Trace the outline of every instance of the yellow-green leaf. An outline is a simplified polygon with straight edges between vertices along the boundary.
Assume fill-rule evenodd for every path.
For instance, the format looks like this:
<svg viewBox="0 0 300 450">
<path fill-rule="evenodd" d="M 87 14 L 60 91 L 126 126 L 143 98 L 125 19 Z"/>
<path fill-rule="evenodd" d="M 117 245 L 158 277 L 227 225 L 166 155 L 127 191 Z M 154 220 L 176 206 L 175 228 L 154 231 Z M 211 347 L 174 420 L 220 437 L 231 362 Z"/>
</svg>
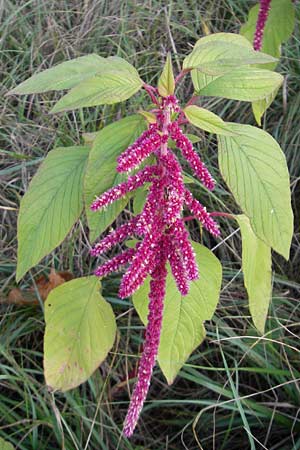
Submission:
<svg viewBox="0 0 300 450">
<path fill-rule="evenodd" d="M 118 155 L 128 147 L 145 129 L 145 121 L 141 115 L 133 115 L 113 123 L 107 126 L 98 132 L 89 156 L 84 183 L 84 194 L 88 224 L 90 231 L 90 238 L 92 242 L 113 222 L 126 205 L 128 201 L 128 197 L 115 202 L 99 212 L 91 212 L 90 206 L 96 196 L 101 194 L 116 184 L 120 183 L 126 179 L 126 175 L 116 172 L 117 160 Z"/>
<path fill-rule="evenodd" d="M 12 444 L 0 437 L 0 450 L 14 450 L 14 448 Z"/>
<path fill-rule="evenodd" d="M 278 73 L 263 69 L 258 69 L 254 67 L 244 67 L 214 78 L 210 80 L 206 77 L 207 84 L 196 93 L 203 95 L 220 97 L 244 101 L 252 101 L 264 99 L 278 89 L 284 78 Z"/>
<path fill-rule="evenodd" d="M 78 147 L 58 148 L 50 152 L 32 180 L 28 190 L 21 201 L 18 219 L 18 260 L 16 277 L 19 281 L 23 275 L 62 242 L 81 213 L 83 205 L 82 193 L 83 187 L 83 176 L 88 156 L 89 147 Z"/>
<path fill-rule="evenodd" d="M 232 124 L 232 130 L 237 134 L 233 136 L 219 136 L 219 164 L 222 175 L 240 207 L 249 218 L 253 230 L 257 236 L 288 260 L 293 230 L 293 215 L 291 205 L 291 201 L 289 175 L 285 157 L 277 142 L 266 131 L 247 125 Z"/>
<path fill-rule="evenodd" d="M 147 122 L 152 124 L 157 122 L 157 120 L 155 114 L 148 111 L 141 110 L 137 112 L 142 115 L 147 121 Z"/>
<path fill-rule="evenodd" d="M 47 91 L 68 89 L 73 87 L 80 83 L 84 80 L 107 68 L 108 64 L 106 59 L 95 54 L 91 54 L 58 64 L 58 65 L 34 75 L 13 89 L 9 94 L 29 94 L 47 92 Z"/>
<path fill-rule="evenodd" d="M 242 45 L 247 47 L 251 49 L 252 47 L 251 43 L 243 36 L 239 34 L 231 33 L 220 32 L 220 33 L 209 34 L 209 35 L 201 37 L 195 44 L 194 49 L 201 45 L 203 45 L 207 44 L 211 42 L 224 42 L 231 43 L 237 45 Z"/>
<path fill-rule="evenodd" d="M 163 97 L 166 97 L 173 94 L 175 89 L 175 82 L 172 65 L 171 55 L 172 54 L 168 53 L 166 62 L 162 73 L 159 79 L 158 84 L 158 90 L 159 94 Z"/>
<path fill-rule="evenodd" d="M 252 102 L 252 108 L 255 119 L 258 125 L 261 126 L 261 118 L 265 112 L 269 107 L 272 103 L 278 93 L 279 87 L 275 87 L 273 91 L 263 99 Z"/>
<path fill-rule="evenodd" d="M 266 64 L 277 60 L 271 56 L 254 50 L 250 47 L 231 42 L 225 40 L 223 41 L 218 39 L 216 40 L 197 44 L 191 54 L 186 57 L 183 63 L 183 69 L 196 69 L 201 72 L 211 75 L 221 75 L 231 71 L 238 67 L 254 64 Z"/>
<path fill-rule="evenodd" d="M 75 387 L 87 380 L 106 357 L 114 342 L 116 330 L 115 318 L 111 307 L 99 293 L 100 283 L 95 276 L 76 279 L 65 283 L 51 291 L 45 303 L 45 316 L 46 326 L 44 342 L 44 368 L 46 383 L 51 389 L 66 391 Z"/>
<path fill-rule="evenodd" d="M 195 126 L 211 133 L 221 134 L 226 135 L 233 135 L 232 129 L 231 129 L 230 125 L 225 122 L 218 116 L 210 111 L 195 105 L 191 105 L 186 107 L 183 111 L 189 122 Z"/>
<path fill-rule="evenodd" d="M 183 298 L 179 292 L 173 278 L 170 272 L 167 278 L 166 294 L 163 318 L 162 330 L 158 356 L 158 362 L 169 384 L 171 384 L 182 366 L 188 358 L 194 349 L 198 347 L 205 337 L 204 321 L 212 318 L 218 302 L 222 276 L 222 270 L 220 262 L 209 249 L 197 243 L 193 244 L 200 273 L 200 279 L 192 282 L 189 294 Z M 134 294 L 133 299 L 134 305 L 145 326 L 147 322 L 148 304 L 149 280 L 147 280 L 141 288 Z"/>
<path fill-rule="evenodd" d="M 76 86 L 55 105 L 51 112 L 54 113 L 85 107 L 107 104 L 111 104 L 123 101 L 129 98 L 137 92 L 141 87 L 143 83 L 134 67 L 126 61 L 118 57 L 107 58 L 108 68 L 98 73 Z"/>
<path fill-rule="evenodd" d="M 239 224 L 242 238 L 242 268 L 244 276 L 244 283 L 248 294 L 250 311 L 254 324 L 262 335 L 264 332 L 266 319 L 270 302 L 272 289 L 271 284 L 271 248 L 256 236 L 252 229 L 250 222 L 247 216 L 243 215 L 237 215 L 236 218 Z"/>
</svg>

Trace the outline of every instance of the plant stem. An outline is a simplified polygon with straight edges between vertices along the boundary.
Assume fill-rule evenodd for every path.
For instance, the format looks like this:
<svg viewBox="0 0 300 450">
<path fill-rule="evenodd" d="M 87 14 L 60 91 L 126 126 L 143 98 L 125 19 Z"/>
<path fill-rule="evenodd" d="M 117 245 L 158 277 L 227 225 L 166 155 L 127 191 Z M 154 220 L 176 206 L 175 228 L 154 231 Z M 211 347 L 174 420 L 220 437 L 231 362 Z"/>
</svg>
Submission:
<svg viewBox="0 0 300 450">
<path fill-rule="evenodd" d="M 190 72 L 191 69 L 184 69 L 176 76 L 175 80 L 175 84 L 177 84 L 186 74 Z"/>
<path fill-rule="evenodd" d="M 159 105 L 159 103 L 157 97 L 155 95 L 156 89 L 150 85 L 149 85 L 145 83 L 144 82 L 143 87 L 150 97 L 153 103 L 157 105 Z"/>
</svg>

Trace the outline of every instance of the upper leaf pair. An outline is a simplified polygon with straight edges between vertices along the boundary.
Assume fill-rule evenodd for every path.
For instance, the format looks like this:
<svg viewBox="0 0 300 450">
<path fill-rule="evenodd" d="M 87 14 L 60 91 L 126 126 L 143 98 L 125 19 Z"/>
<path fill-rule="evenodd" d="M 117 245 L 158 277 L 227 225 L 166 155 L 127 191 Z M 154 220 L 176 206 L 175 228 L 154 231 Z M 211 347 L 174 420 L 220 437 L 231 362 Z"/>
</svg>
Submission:
<svg viewBox="0 0 300 450">
<path fill-rule="evenodd" d="M 143 83 L 134 67 L 123 59 L 115 56 L 106 58 L 101 57 L 95 54 L 91 54 L 68 61 L 46 70 L 33 76 L 16 87 L 8 94 L 29 94 L 45 92 L 55 90 L 72 89 L 54 107 L 51 112 L 55 113 L 83 107 L 94 106 L 104 104 L 111 104 L 126 100 L 134 94 L 141 88 Z"/>
<path fill-rule="evenodd" d="M 184 60 L 184 68 L 192 69 L 192 78 L 196 94 L 211 96 L 218 96 L 230 99 L 254 102 L 254 114 L 259 124 L 261 116 L 273 100 L 283 80 L 281 75 L 266 69 L 264 66 L 278 61 L 273 57 L 264 53 L 254 51 L 249 41 L 244 36 L 228 33 L 217 33 L 200 39 L 195 45 L 193 52 Z"/>
</svg>

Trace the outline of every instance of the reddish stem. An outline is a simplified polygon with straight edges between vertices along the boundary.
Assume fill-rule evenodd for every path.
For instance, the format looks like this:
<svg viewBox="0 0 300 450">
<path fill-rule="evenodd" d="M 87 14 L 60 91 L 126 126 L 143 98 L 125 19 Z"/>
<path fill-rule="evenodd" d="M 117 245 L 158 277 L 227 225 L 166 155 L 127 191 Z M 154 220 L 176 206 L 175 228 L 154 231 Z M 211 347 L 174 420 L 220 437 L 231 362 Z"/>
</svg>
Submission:
<svg viewBox="0 0 300 450">
<path fill-rule="evenodd" d="M 176 76 L 175 80 L 175 84 L 177 84 L 186 74 L 190 72 L 191 69 L 184 69 Z"/>
<path fill-rule="evenodd" d="M 199 98 L 199 96 L 197 95 L 193 95 L 189 100 L 186 105 L 185 107 L 195 104 L 196 102 Z"/>
<path fill-rule="evenodd" d="M 155 97 L 156 90 L 155 88 L 145 83 L 144 82 L 143 87 L 150 97 L 153 103 L 157 105 L 159 105 L 159 102 L 156 96 Z"/>
</svg>

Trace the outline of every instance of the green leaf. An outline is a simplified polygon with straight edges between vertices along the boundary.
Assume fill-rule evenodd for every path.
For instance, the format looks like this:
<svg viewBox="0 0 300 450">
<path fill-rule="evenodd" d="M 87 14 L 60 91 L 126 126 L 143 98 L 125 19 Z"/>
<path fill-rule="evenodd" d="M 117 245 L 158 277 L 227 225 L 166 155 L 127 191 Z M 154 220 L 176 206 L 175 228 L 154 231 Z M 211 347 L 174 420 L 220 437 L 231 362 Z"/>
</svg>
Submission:
<svg viewBox="0 0 300 450">
<path fill-rule="evenodd" d="M 114 104 L 125 100 L 129 98 L 137 92 L 141 88 L 143 83 L 134 67 L 121 58 L 115 57 L 111 57 L 107 59 L 109 64 L 109 68 L 84 81 L 75 87 L 58 102 L 50 112 L 53 113 L 70 110 L 78 108 L 107 104 Z"/>
<path fill-rule="evenodd" d="M 195 105 L 191 105 L 186 107 L 183 111 L 189 122 L 195 126 L 211 133 L 221 134 L 226 135 L 232 135 L 234 134 L 231 129 L 230 125 L 225 122 L 218 116 L 210 111 Z"/>
<path fill-rule="evenodd" d="M 0 450 L 14 450 L 14 448 L 12 444 L 0 437 Z"/>
<path fill-rule="evenodd" d="M 285 157 L 278 144 L 269 134 L 262 130 L 248 125 L 230 124 L 237 136 L 219 136 L 219 164 L 222 175 L 240 207 L 249 218 L 253 230 L 257 236 L 288 260 L 293 230 L 293 216 L 291 206 L 289 175 L 286 163 Z"/>
<path fill-rule="evenodd" d="M 158 90 L 159 94 L 163 97 L 166 97 L 173 94 L 175 89 L 175 82 L 173 70 L 172 65 L 171 55 L 172 54 L 168 53 L 166 62 L 162 73 L 158 81 Z"/>
<path fill-rule="evenodd" d="M 88 379 L 106 357 L 114 342 L 116 331 L 116 325 L 114 315 L 111 307 L 99 293 L 100 283 L 96 277 L 79 278 L 63 284 L 51 291 L 45 303 L 45 319 L 46 325 L 44 343 L 44 368 L 46 383 L 51 389 L 56 390 L 66 391 L 79 385 Z"/>
<path fill-rule="evenodd" d="M 198 136 L 193 134 L 187 133 L 186 135 L 190 141 L 194 144 L 195 143 L 197 143 L 201 141 L 201 137 Z"/>
<path fill-rule="evenodd" d="M 170 272 L 167 278 L 167 284 L 161 336 L 158 357 L 158 361 L 163 372 L 169 384 L 173 382 L 175 377 L 182 366 L 188 358 L 194 349 L 198 347 L 205 337 L 205 330 L 202 322 L 211 319 L 216 308 L 219 297 L 222 275 L 222 268 L 220 262 L 209 249 L 197 243 L 193 243 L 200 274 L 199 280 L 192 282 L 189 294 L 183 298 L 178 291 L 173 278 Z M 133 297 L 133 303 L 142 321 L 146 326 L 148 311 L 149 278 Z"/>
<path fill-rule="evenodd" d="M 200 89 L 197 94 L 220 97 L 237 100 L 246 101 L 253 101 L 263 99 L 271 94 L 278 89 L 282 82 L 283 78 L 280 74 L 263 69 L 258 69 L 254 67 L 245 67 L 236 69 L 230 73 L 217 77 L 210 78 L 206 77 L 204 81 L 206 85 L 202 87 L 198 86 Z M 196 90 L 198 80 L 193 79 Z"/>
<path fill-rule="evenodd" d="M 18 259 L 16 279 L 20 280 L 25 273 L 62 242 L 81 213 L 83 205 L 82 195 L 83 181 L 83 175 L 88 155 L 89 147 L 78 147 L 58 148 L 50 152 L 32 180 L 28 190 L 21 201 L 18 219 Z"/>
<path fill-rule="evenodd" d="M 276 57 L 280 57 L 280 47 L 282 43 L 288 40 L 292 33 L 295 25 L 295 7 L 291 0 L 272 0 L 270 9 L 264 32 L 262 44 L 262 51 Z M 259 3 L 250 10 L 247 23 L 241 27 L 240 33 L 248 39 L 252 45 L 254 37 L 259 8 Z M 269 68 L 273 69 L 276 67 L 276 63 L 270 65 Z"/>
<path fill-rule="evenodd" d="M 153 124 L 157 122 L 157 120 L 155 114 L 148 111 L 145 111 L 141 110 L 137 112 L 142 115 L 147 121 L 148 123 Z"/>
<path fill-rule="evenodd" d="M 254 324 L 262 335 L 264 331 L 271 295 L 271 248 L 256 236 L 251 227 L 249 219 L 244 215 L 237 215 L 236 218 L 239 224 L 242 237 L 242 268 L 244 276 L 244 282 L 249 298 L 249 308 Z"/>
<path fill-rule="evenodd" d="M 110 205 L 104 210 L 97 212 L 90 211 L 90 206 L 96 195 L 100 195 L 114 185 L 126 180 L 126 175 L 116 172 L 117 160 L 118 155 L 128 147 L 145 129 L 145 121 L 141 115 L 134 115 L 129 117 L 125 118 L 105 127 L 98 133 L 93 146 L 90 152 L 84 183 L 84 193 L 88 223 L 90 231 L 90 238 L 92 242 L 112 223 L 124 208 L 128 202 L 128 197 L 117 201 Z"/>
<path fill-rule="evenodd" d="M 255 119 L 258 125 L 261 126 L 261 118 L 265 112 L 271 104 L 275 98 L 278 92 L 279 88 L 280 87 L 275 87 L 275 89 L 268 95 L 263 99 L 252 102 L 252 108 Z"/>
<path fill-rule="evenodd" d="M 95 54 L 91 54 L 68 61 L 64 62 L 42 72 L 34 75 L 13 89 L 9 94 L 29 94 L 47 92 L 47 91 L 68 89 L 73 87 L 80 83 L 84 80 L 91 77 L 108 66 L 107 60 Z"/>
<path fill-rule="evenodd" d="M 276 61 L 276 59 L 269 55 L 259 52 L 258 52 L 247 46 L 227 41 L 217 40 L 197 44 L 191 54 L 186 57 L 183 63 L 183 69 L 196 69 L 201 72 L 211 75 L 220 75 L 231 71 L 235 68 L 252 64 L 265 64 Z"/>
<path fill-rule="evenodd" d="M 148 190 L 145 189 L 145 187 L 142 187 L 135 192 L 133 200 L 133 211 L 135 215 L 140 214 L 142 211 L 148 194 Z"/>
<path fill-rule="evenodd" d="M 252 49 L 252 44 L 243 36 L 239 34 L 221 32 L 219 33 L 210 34 L 199 39 L 195 44 L 194 48 L 195 50 L 198 46 L 207 44 L 212 42 L 219 43 L 217 42 L 222 42 L 231 43 L 236 45 L 240 45 L 250 48 L 248 49 Z"/>
</svg>

